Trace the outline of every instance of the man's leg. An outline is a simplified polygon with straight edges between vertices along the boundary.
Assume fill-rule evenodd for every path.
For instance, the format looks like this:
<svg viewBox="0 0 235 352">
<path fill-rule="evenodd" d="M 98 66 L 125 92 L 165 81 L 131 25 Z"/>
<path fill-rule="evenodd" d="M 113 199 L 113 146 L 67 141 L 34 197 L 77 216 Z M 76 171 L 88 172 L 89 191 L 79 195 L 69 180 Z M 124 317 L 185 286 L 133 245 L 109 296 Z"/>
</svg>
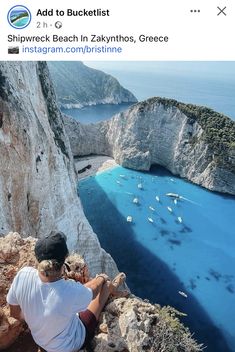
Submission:
<svg viewBox="0 0 235 352">
<path fill-rule="evenodd" d="M 91 302 L 88 306 L 88 308 L 87 309 L 93 313 L 98 321 L 100 315 L 109 297 L 110 293 L 110 289 L 109 287 L 111 283 L 109 282 L 105 282 L 102 286 L 99 293 L 97 295 Z"/>
<path fill-rule="evenodd" d="M 119 291 L 117 290 L 120 285 L 125 281 L 126 277 L 127 276 L 123 273 L 119 273 L 114 279 L 112 282 L 110 281 L 105 282 L 101 287 L 100 291 L 95 298 L 91 302 L 88 307 L 88 311 L 89 309 L 95 316 L 98 322 L 98 320 L 100 315 L 110 295 L 111 294 L 116 297 L 120 297 L 127 296 L 129 292 L 125 290 L 126 291 Z"/>
</svg>

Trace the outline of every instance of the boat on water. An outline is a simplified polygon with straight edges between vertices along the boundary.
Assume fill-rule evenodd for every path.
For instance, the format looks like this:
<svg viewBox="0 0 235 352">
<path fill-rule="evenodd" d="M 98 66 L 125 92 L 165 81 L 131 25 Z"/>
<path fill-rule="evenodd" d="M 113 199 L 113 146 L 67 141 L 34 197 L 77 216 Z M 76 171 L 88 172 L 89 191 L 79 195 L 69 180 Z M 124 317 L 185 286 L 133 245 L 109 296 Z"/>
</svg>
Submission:
<svg viewBox="0 0 235 352">
<path fill-rule="evenodd" d="M 116 183 L 119 185 L 121 185 L 121 182 L 117 180 L 116 179 Z"/>
<path fill-rule="evenodd" d="M 154 198 L 159 202 L 160 202 L 160 198 L 157 196 Z"/>
<path fill-rule="evenodd" d="M 177 198 L 174 199 L 174 204 L 177 205 L 178 201 L 177 202 Z"/>
<path fill-rule="evenodd" d="M 120 174 L 119 177 L 124 178 L 122 179 L 127 179 L 126 175 Z"/>
<path fill-rule="evenodd" d="M 140 189 L 143 189 L 143 187 L 142 183 L 140 183 L 136 186 Z"/>
<path fill-rule="evenodd" d="M 178 216 L 180 217 L 177 218 L 179 223 L 182 223 L 183 221 L 182 217 Z"/>
<path fill-rule="evenodd" d="M 148 217 L 148 220 L 150 223 L 154 223 L 154 220 L 150 217 Z"/>
<path fill-rule="evenodd" d="M 131 216 L 127 216 L 126 220 L 128 221 L 126 222 L 133 222 L 133 217 Z"/>
<path fill-rule="evenodd" d="M 155 211 L 155 208 L 151 206 L 149 206 L 149 208 L 151 211 Z"/>
<path fill-rule="evenodd" d="M 172 213 L 173 212 L 172 208 L 168 206 L 168 208 L 167 206 L 168 211 Z"/>
<path fill-rule="evenodd" d="M 133 199 L 133 203 L 135 204 L 139 204 L 139 199 L 137 197 Z"/>
<path fill-rule="evenodd" d="M 178 291 L 178 293 L 182 296 L 186 298 L 188 297 L 186 293 L 182 291 Z"/>
<path fill-rule="evenodd" d="M 167 196 L 174 198 L 179 199 L 182 197 L 178 194 L 174 193 L 166 193 L 166 197 Z"/>
</svg>

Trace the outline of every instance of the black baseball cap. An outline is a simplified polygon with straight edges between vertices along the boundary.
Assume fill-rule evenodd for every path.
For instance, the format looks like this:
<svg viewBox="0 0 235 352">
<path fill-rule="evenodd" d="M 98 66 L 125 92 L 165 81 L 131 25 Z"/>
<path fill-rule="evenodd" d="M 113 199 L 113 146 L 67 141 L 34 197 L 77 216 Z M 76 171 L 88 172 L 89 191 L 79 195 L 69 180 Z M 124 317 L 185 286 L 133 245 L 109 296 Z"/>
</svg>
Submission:
<svg viewBox="0 0 235 352">
<path fill-rule="evenodd" d="M 63 232 L 52 231 L 50 234 L 43 238 L 38 240 L 36 243 L 35 248 L 35 254 L 38 261 L 39 262 L 52 259 L 56 260 L 60 263 L 64 263 L 65 258 L 68 254 L 68 250 L 66 242 L 66 237 Z"/>
</svg>

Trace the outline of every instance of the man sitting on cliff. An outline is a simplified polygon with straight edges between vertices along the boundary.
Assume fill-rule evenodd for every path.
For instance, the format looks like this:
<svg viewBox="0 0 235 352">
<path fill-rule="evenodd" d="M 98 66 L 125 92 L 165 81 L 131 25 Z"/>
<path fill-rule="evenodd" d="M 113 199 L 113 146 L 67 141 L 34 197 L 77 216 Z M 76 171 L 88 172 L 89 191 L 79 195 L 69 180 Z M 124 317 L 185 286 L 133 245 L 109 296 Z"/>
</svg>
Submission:
<svg viewBox="0 0 235 352">
<path fill-rule="evenodd" d="M 111 282 L 109 278 L 106 274 L 100 274 L 83 285 L 79 282 L 72 280 L 65 280 L 63 277 L 65 260 L 68 255 L 68 249 L 66 243 L 66 236 L 62 233 L 53 231 L 50 235 L 36 242 L 35 250 L 35 254 L 39 264 L 37 269 L 30 267 L 24 267 L 19 271 L 14 279 L 7 296 L 7 301 L 10 306 L 11 316 L 17 319 L 24 319 L 30 328 L 33 337 L 36 343 L 48 352 L 74 352 L 86 346 L 93 337 L 101 311 L 102 311 L 110 295 L 119 296 L 123 296 L 127 295 L 127 291 L 118 291 L 117 288 L 125 281 L 125 274 L 121 273 Z"/>
</svg>

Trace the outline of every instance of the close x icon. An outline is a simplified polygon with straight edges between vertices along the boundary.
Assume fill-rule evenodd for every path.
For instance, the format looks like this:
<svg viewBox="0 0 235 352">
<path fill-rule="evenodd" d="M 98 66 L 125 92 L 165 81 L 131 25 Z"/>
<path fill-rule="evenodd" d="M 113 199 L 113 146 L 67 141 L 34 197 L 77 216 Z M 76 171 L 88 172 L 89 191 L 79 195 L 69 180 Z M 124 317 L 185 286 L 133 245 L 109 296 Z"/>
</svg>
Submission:
<svg viewBox="0 0 235 352">
<path fill-rule="evenodd" d="M 221 14 L 225 16 L 227 16 L 227 13 L 225 12 L 226 8 L 226 6 L 222 8 L 218 6 L 217 5 L 217 9 L 220 11 L 217 13 L 217 16 L 221 15 Z"/>
</svg>

